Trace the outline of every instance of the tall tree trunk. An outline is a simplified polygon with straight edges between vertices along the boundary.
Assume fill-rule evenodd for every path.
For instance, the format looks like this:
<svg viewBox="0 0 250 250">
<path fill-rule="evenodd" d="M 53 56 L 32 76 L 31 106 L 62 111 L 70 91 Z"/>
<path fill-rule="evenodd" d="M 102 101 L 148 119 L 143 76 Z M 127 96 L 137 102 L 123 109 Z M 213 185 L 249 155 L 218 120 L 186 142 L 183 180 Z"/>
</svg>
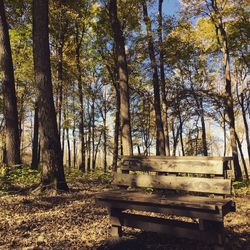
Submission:
<svg viewBox="0 0 250 250">
<path fill-rule="evenodd" d="M 179 126 L 179 132 L 180 140 L 181 144 L 182 156 L 185 156 L 185 152 L 183 138 L 183 121 L 181 116 L 180 111 L 178 113 L 180 125 Z"/>
<path fill-rule="evenodd" d="M 218 17 L 218 22 L 214 23 L 216 30 L 217 38 L 218 42 L 221 47 L 221 50 L 224 56 L 224 73 L 226 86 L 225 87 L 225 92 L 226 96 L 225 107 L 229 120 L 230 140 L 232 152 L 234 169 L 235 175 L 235 180 L 239 181 L 243 179 L 242 173 L 239 162 L 238 151 L 237 149 L 235 124 L 234 105 L 233 97 L 231 87 L 232 83 L 231 82 L 230 61 L 230 57 L 228 41 L 227 35 L 221 15 L 221 14 L 218 8 L 216 0 L 212 0 L 212 7 L 215 13 Z M 221 37 L 221 41 L 220 43 L 220 38 L 218 32 L 219 30 Z"/>
<path fill-rule="evenodd" d="M 245 133 L 247 146 L 248 157 L 249 163 L 249 167 L 250 165 L 250 143 L 249 130 L 247 120 L 246 111 L 244 105 L 244 97 L 243 93 L 241 93 L 240 98 L 241 108 L 243 120 L 245 129 Z"/>
<path fill-rule="evenodd" d="M 43 154 L 42 164 L 43 168 L 41 178 L 41 190 L 48 189 L 53 189 L 68 190 L 68 187 L 65 178 L 63 166 L 63 162 L 60 141 L 56 119 L 56 115 L 53 98 L 50 61 L 50 60 L 48 25 L 48 0 L 33 0 L 33 49 L 34 63 L 35 79 L 38 96 L 40 133 L 42 156 Z"/>
<path fill-rule="evenodd" d="M 229 53 L 227 47 L 224 56 L 225 69 L 226 87 L 226 109 L 229 120 L 230 138 L 234 167 L 235 177 L 236 180 L 242 180 L 243 177 L 239 162 L 236 138 L 235 134 L 236 134 L 235 124 L 235 120 L 233 104 L 233 98 L 231 90 L 231 83 L 230 66 Z"/>
<path fill-rule="evenodd" d="M 166 85 L 165 78 L 164 61 L 163 46 L 162 23 L 163 20 L 162 15 L 162 8 L 163 0 L 159 0 L 158 5 L 158 33 L 159 47 L 160 57 L 159 55 L 160 63 L 160 73 L 162 96 L 163 107 L 164 113 L 163 111 L 164 120 L 166 141 L 166 146 L 167 156 L 170 156 L 170 143 L 169 138 L 168 119 L 168 108 L 166 94 Z"/>
<path fill-rule="evenodd" d="M 125 45 L 124 38 L 120 22 L 117 16 L 117 0 L 109 0 L 109 13 L 112 30 L 115 44 L 117 60 L 118 72 L 119 79 L 120 99 L 120 115 L 121 135 L 123 151 L 124 155 L 133 155 L 133 149 L 131 131 L 130 117 L 129 96 L 128 72 L 127 67 L 127 63 L 125 49 Z"/>
<path fill-rule="evenodd" d="M 235 135 L 238 146 L 240 153 L 244 169 L 245 173 L 246 179 L 249 180 L 249 176 L 245 160 L 242 148 L 242 145 L 240 141 L 237 132 Z"/>
<path fill-rule="evenodd" d="M 69 129 L 67 126 L 66 130 L 67 142 L 68 156 L 68 166 L 70 170 L 71 167 L 71 151 L 70 142 L 69 133 Z"/>
<path fill-rule="evenodd" d="M 58 127 L 59 137 L 61 140 L 61 136 L 62 118 L 62 111 L 63 93 L 63 50 L 62 46 L 59 46 L 58 51 L 58 56 L 59 58 L 57 68 L 58 91 L 58 96 L 59 94 L 58 101 L 57 113 L 58 115 Z"/>
<path fill-rule="evenodd" d="M 107 170 L 107 133 L 106 122 L 106 118 L 104 118 L 103 121 L 104 127 L 103 138 L 104 142 L 103 140 L 104 146 L 104 153 L 103 151 L 104 155 L 104 161 L 103 159 L 104 165 L 104 171 L 106 174 Z"/>
<path fill-rule="evenodd" d="M 202 127 L 202 138 L 203 154 L 204 156 L 208 156 L 207 142 L 206 133 L 205 117 L 204 115 L 203 102 L 201 97 L 200 99 L 200 106 L 199 104 L 200 110 L 201 125 Z"/>
<path fill-rule="evenodd" d="M 154 105 L 156 121 L 156 155 L 166 155 L 165 146 L 165 140 L 163 126 L 162 118 L 161 114 L 160 93 L 159 80 L 158 76 L 157 65 L 155 56 L 153 38 L 152 34 L 151 21 L 148 15 L 146 0 L 144 0 L 143 3 L 143 10 L 144 22 L 146 26 L 147 33 L 148 49 L 151 63 L 151 67 L 153 74 L 154 99 Z"/>
<path fill-rule="evenodd" d="M 80 109 L 79 113 L 80 115 L 79 120 L 79 124 L 80 144 L 80 161 L 79 168 L 83 173 L 86 171 L 85 156 L 85 149 L 84 130 L 84 108 L 83 97 L 82 78 L 82 73 L 80 57 L 80 51 L 82 42 L 83 34 L 80 36 L 79 29 L 77 23 L 76 24 L 76 38 L 75 36 L 76 42 L 76 60 L 77 68 L 78 88 L 78 92 L 80 105 Z"/>
<path fill-rule="evenodd" d="M 92 129 L 92 171 L 95 171 L 96 164 L 95 159 L 95 106 L 93 95 L 92 97 L 91 113 L 91 119 L 92 117 L 91 121 L 92 125 L 91 123 Z"/>
<path fill-rule="evenodd" d="M 14 73 L 13 66 L 12 55 L 9 37 L 8 26 L 6 18 L 4 4 L 3 0 L 0 0 L 0 65 L 2 73 L 2 86 L 4 105 L 4 114 L 6 129 L 6 162 L 8 166 L 12 166 L 21 163 L 20 154 L 20 139 L 18 125 L 18 118 L 17 103 L 15 87 Z"/>
<path fill-rule="evenodd" d="M 114 145 L 113 156 L 113 160 L 112 165 L 113 171 L 115 171 L 117 170 L 118 154 L 119 147 L 119 143 L 120 119 L 120 94 L 118 82 L 117 81 L 115 85 L 116 97 L 116 106 L 115 121 L 114 138 Z"/>
<path fill-rule="evenodd" d="M 223 156 L 225 157 L 226 155 L 227 147 L 227 143 L 226 128 L 226 113 L 224 110 L 223 115 L 223 134 L 224 148 Z"/>
<path fill-rule="evenodd" d="M 104 96 L 103 113 L 102 117 L 103 115 L 103 134 L 104 138 L 103 136 L 104 142 L 104 171 L 106 174 L 107 170 L 107 123 L 106 125 L 107 117 L 107 105 L 106 98 L 107 100 L 106 95 L 106 88 L 104 88 Z"/>
<path fill-rule="evenodd" d="M 90 106 L 90 102 L 88 98 L 87 109 L 89 119 L 88 124 L 88 133 L 87 146 L 88 150 L 87 165 L 87 172 L 90 172 L 91 170 L 91 121 Z"/>
<path fill-rule="evenodd" d="M 38 146 L 39 142 L 38 138 L 39 134 L 39 128 L 38 109 L 38 105 L 36 101 L 35 105 L 34 120 L 33 136 L 32 147 L 32 159 L 31 168 L 34 169 L 38 169 L 38 163 L 39 165 L 38 158 Z"/>
<path fill-rule="evenodd" d="M 75 136 L 76 122 L 76 117 L 74 117 L 73 120 L 73 127 L 72 131 L 73 141 L 73 168 L 77 167 L 76 166 L 76 136 L 75 138 L 76 134 Z M 73 114 L 77 113 L 76 112 L 75 105 L 75 85 L 73 85 Z"/>
</svg>

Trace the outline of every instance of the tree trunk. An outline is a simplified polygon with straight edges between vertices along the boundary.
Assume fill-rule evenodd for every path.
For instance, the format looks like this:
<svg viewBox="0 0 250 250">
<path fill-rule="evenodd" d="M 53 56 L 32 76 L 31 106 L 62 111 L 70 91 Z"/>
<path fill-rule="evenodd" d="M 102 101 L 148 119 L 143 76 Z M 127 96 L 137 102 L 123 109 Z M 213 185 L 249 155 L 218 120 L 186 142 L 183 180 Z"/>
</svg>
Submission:
<svg viewBox="0 0 250 250">
<path fill-rule="evenodd" d="M 76 117 L 74 117 L 73 120 L 73 127 L 72 131 L 73 141 L 73 168 L 77 167 L 76 166 L 76 139 L 75 135 L 76 123 Z M 73 85 L 73 112 L 74 116 L 76 112 L 75 105 L 75 85 Z"/>
<path fill-rule="evenodd" d="M 250 145 L 249 130 L 247 120 L 245 107 L 244 109 L 244 97 L 243 93 L 241 93 L 240 98 L 241 98 L 240 103 L 241 101 L 241 107 L 243 120 L 244 124 L 245 130 L 246 135 L 245 133 L 246 138 L 247 148 L 248 155 L 249 165 L 250 167 Z"/>
<path fill-rule="evenodd" d="M 129 96 L 128 74 L 126 57 L 125 48 L 125 44 L 123 35 L 120 22 L 117 16 L 117 0 L 109 0 L 109 13 L 112 30 L 115 44 L 117 60 L 118 72 L 119 77 L 120 101 L 120 115 L 121 135 L 123 151 L 124 155 L 133 155 L 133 149 L 131 131 L 130 117 Z"/>
<path fill-rule="evenodd" d="M 68 166 L 70 170 L 71 167 L 71 149 L 70 144 L 69 133 L 69 129 L 67 126 L 66 130 L 67 142 L 68 156 Z"/>
<path fill-rule="evenodd" d="M 87 165 L 87 172 L 89 173 L 91 170 L 91 121 L 90 106 L 90 102 L 88 98 L 87 110 L 89 118 L 88 125 L 88 135 L 87 146 L 88 150 Z"/>
<path fill-rule="evenodd" d="M 225 102 L 225 107 L 229 121 L 230 139 L 232 152 L 234 169 L 235 175 L 235 180 L 239 181 L 242 180 L 242 172 L 240 167 L 237 146 L 236 139 L 235 135 L 236 135 L 235 125 L 234 104 L 231 87 L 231 83 L 230 60 L 230 55 L 227 35 L 223 22 L 220 11 L 219 10 L 216 1 L 212 0 L 212 7 L 215 13 L 217 14 L 218 18 L 218 23 L 214 23 L 216 30 L 220 32 L 222 42 L 220 42 L 220 38 L 218 32 L 216 32 L 217 36 L 217 42 L 218 40 L 220 47 L 221 45 L 221 50 L 224 56 L 224 73 L 226 86 L 225 87 L 225 95 L 226 93 Z"/>
<path fill-rule="evenodd" d="M 115 121 L 114 138 L 114 145 L 113 156 L 113 160 L 112 165 L 113 171 L 117 171 L 118 154 L 119 148 L 119 143 L 120 119 L 120 94 L 118 81 L 115 85 L 116 97 L 116 106 Z"/>
<path fill-rule="evenodd" d="M 205 117 L 204 115 L 203 102 L 201 97 L 200 102 L 199 108 L 200 110 L 201 125 L 202 127 L 202 138 L 203 154 L 204 156 L 208 156 L 207 142 L 206 133 Z"/>
<path fill-rule="evenodd" d="M 33 0 L 33 49 L 34 63 L 35 79 L 38 97 L 39 114 L 41 147 L 43 157 L 42 161 L 41 190 L 48 189 L 53 189 L 68 190 L 68 187 L 65 178 L 63 166 L 63 162 L 60 141 L 56 119 L 56 115 L 53 98 L 50 61 L 50 60 L 48 25 L 48 0 Z"/>
<path fill-rule="evenodd" d="M 104 125 L 104 131 L 103 135 L 104 145 L 104 162 L 103 160 L 104 164 L 104 171 L 106 174 L 107 170 L 107 133 L 106 128 L 107 130 L 106 125 L 106 119 L 105 117 L 103 121 Z"/>
<path fill-rule="evenodd" d="M 182 152 L 182 156 L 185 156 L 185 152 L 183 138 L 183 121 L 181 116 L 180 111 L 178 113 L 180 125 L 179 126 L 179 133 L 181 145 Z"/>
<path fill-rule="evenodd" d="M 85 158 L 85 149 L 84 130 L 84 107 L 83 98 L 82 79 L 82 73 L 80 57 L 80 50 L 82 42 L 82 36 L 80 37 L 78 25 L 76 23 L 76 58 L 77 68 L 78 88 L 78 92 L 80 105 L 80 109 L 79 113 L 80 115 L 79 120 L 79 124 L 80 144 L 80 161 L 79 168 L 83 173 L 86 171 Z"/>
<path fill-rule="evenodd" d="M 243 152 L 241 143 L 239 139 L 237 132 L 235 135 L 238 146 L 240 153 L 244 169 L 245 173 L 246 179 L 249 180 L 249 177 L 247 168 Z"/>
<path fill-rule="evenodd" d="M 16 96 L 14 74 L 12 56 L 9 37 L 8 26 L 5 13 L 4 4 L 3 0 L 0 0 L 0 65 L 2 72 L 2 86 L 4 105 L 4 114 L 6 129 L 6 162 L 8 166 L 12 166 L 21 163 L 20 154 L 20 139 L 18 125 L 18 120 L 17 101 Z"/>
<path fill-rule="evenodd" d="M 225 157 L 226 155 L 227 147 L 227 143 L 226 128 L 226 113 L 224 110 L 223 115 L 223 134 L 224 148 L 223 156 Z"/>
<path fill-rule="evenodd" d="M 168 108 L 166 94 L 166 89 L 165 91 L 166 85 L 165 79 L 164 62 L 163 46 L 162 27 L 162 8 L 163 0 L 159 0 L 158 7 L 158 33 L 159 45 L 159 49 L 160 57 L 159 55 L 160 63 L 160 74 L 161 84 L 161 88 L 163 107 L 164 113 L 163 111 L 165 129 L 166 139 L 166 144 L 167 156 L 170 156 L 170 143 L 169 138 L 168 119 Z"/>
<path fill-rule="evenodd" d="M 38 111 L 38 105 L 36 101 L 35 105 L 34 120 L 34 128 L 32 146 L 32 158 L 31 169 L 38 169 L 38 163 L 39 165 L 38 158 L 38 147 L 39 139 L 38 141 L 39 132 L 39 128 Z"/>
<path fill-rule="evenodd" d="M 92 95 L 92 99 L 91 112 L 91 116 L 92 120 L 91 118 L 92 134 L 92 171 L 95 171 L 96 164 L 95 159 L 95 100 L 94 95 Z"/>
<path fill-rule="evenodd" d="M 151 25 L 151 21 L 148 15 L 147 6 L 146 1 L 144 0 L 143 3 L 143 8 L 144 22 L 146 26 L 147 34 L 148 48 L 151 64 L 151 68 L 153 72 L 153 76 L 154 98 L 154 105 L 156 120 L 156 155 L 166 155 L 165 146 L 165 140 L 163 126 L 161 113 L 160 94 L 159 80 L 158 75 L 157 66 L 154 49 L 153 39 Z"/>
</svg>

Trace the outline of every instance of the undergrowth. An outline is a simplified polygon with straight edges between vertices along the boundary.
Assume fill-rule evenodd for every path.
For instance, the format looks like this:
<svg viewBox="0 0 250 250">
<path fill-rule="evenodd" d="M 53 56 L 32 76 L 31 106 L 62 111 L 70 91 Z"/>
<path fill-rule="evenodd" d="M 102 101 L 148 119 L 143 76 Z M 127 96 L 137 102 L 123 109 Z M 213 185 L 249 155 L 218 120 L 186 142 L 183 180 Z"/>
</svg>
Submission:
<svg viewBox="0 0 250 250">
<path fill-rule="evenodd" d="M 17 191 L 25 188 L 29 188 L 39 183 L 40 179 L 40 170 L 33 170 L 28 166 L 22 165 L 18 165 L 10 169 L 4 166 L 0 166 L 0 194 L 12 191 Z M 98 182 L 104 184 L 110 184 L 112 180 L 112 173 L 108 172 L 109 173 L 104 173 L 103 171 L 98 169 L 93 172 L 83 174 L 79 169 L 69 168 L 65 167 L 65 172 L 66 178 L 68 182 L 73 182 L 77 180 L 83 182 Z"/>
<path fill-rule="evenodd" d="M 237 181 L 233 182 L 234 191 L 236 195 L 245 195 L 250 194 L 250 181 L 248 180 L 244 180 L 242 181 Z"/>
</svg>

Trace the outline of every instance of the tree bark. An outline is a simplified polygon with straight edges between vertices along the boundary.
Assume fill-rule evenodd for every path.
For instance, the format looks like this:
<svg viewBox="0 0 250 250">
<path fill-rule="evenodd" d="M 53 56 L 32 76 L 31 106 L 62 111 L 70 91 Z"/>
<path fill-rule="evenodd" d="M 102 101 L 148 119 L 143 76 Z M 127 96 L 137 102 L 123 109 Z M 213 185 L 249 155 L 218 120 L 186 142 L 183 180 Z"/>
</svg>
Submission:
<svg viewBox="0 0 250 250">
<path fill-rule="evenodd" d="M 39 165 L 38 158 L 38 149 L 39 139 L 38 141 L 39 133 L 39 127 L 38 110 L 38 105 L 36 101 L 35 105 L 34 120 L 33 136 L 32 147 L 32 158 L 31 169 L 38 169 L 38 163 Z"/>
<path fill-rule="evenodd" d="M 92 97 L 91 114 L 91 119 L 92 117 L 91 121 L 92 133 L 92 171 L 95 171 L 96 164 L 95 159 L 95 103 L 94 103 L 95 101 L 93 95 Z"/>
<path fill-rule="evenodd" d="M 78 88 L 78 92 L 80 105 L 80 109 L 79 113 L 80 115 L 79 120 L 79 124 L 80 144 L 80 160 L 79 169 L 84 173 L 86 170 L 85 157 L 86 152 L 85 148 L 84 131 L 84 108 L 83 97 L 82 78 L 82 72 L 80 58 L 80 52 L 82 41 L 83 33 L 81 37 L 80 38 L 79 29 L 77 23 L 76 24 L 76 38 L 75 36 L 76 42 L 76 60 L 77 68 Z"/>
<path fill-rule="evenodd" d="M 245 130 L 246 141 L 247 145 L 248 158 L 249 162 L 249 167 L 250 165 L 250 143 L 249 130 L 247 120 L 246 111 L 244 105 L 244 97 L 243 93 L 241 93 L 240 98 L 240 103 L 242 114 Z"/>
<path fill-rule="evenodd" d="M 40 130 L 41 148 L 42 154 L 43 156 L 42 161 L 41 190 L 47 189 L 64 190 L 69 190 L 65 179 L 62 154 L 56 119 L 56 115 L 53 98 L 51 74 L 49 42 L 48 25 L 48 0 L 33 0 L 33 48 L 34 64 L 35 80 L 38 97 Z"/>
<path fill-rule="evenodd" d="M 235 135 L 238 146 L 240 153 L 244 169 L 245 173 L 246 179 L 249 180 L 249 176 L 245 160 L 242 148 L 242 146 L 237 133 Z"/>
<path fill-rule="evenodd" d="M 218 22 L 214 22 L 215 28 L 216 28 L 217 40 L 221 48 L 221 50 L 224 56 L 224 70 L 225 84 L 226 82 L 225 89 L 225 95 L 226 93 L 225 102 L 225 107 L 229 120 L 229 124 L 230 138 L 234 167 L 235 176 L 235 180 L 239 181 L 243 178 L 241 169 L 240 167 L 238 153 L 236 139 L 235 121 L 234 108 L 234 104 L 231 87 L 232 83 L 231 83 L 230 60 L 230 56 L 228 42 L 227 34 L 224 26 L 220 11 L 219 11 L 216 0 L 212 0 L 212 7 L 215 13 L 218 17 Z M 219 30 L 221 37 L 221 41 L 220 43 L 220 38 L 218 32 Z"/>
<path fill-rule="evenodd" d="M 158 33 L 159 45 L 159 49 L 160 57 L 159 55 L 160 63 L 160 74 L 161 84 L 161 88 L 163 107 L 163 112 L 166 138 L 165 143 L 166 141 L 166 148 L 167 156 L 170 156 L 170 144 L 169 137 L 168 118 L 168 108 L 166 94 L 166 84 L 165 79 L 164 60 L 163 46 L 162 23 L 162 8 L 163 0 L 159 0 L 158 7 Z"/>
<path fill-rule="evenodd" d="M 9 37 L 8 26 L 6 18 L 4 4 L 3 0 L 0 0 L 0 65 L 2 72 L 2 86 L 4 105 L 4 114 L 6 130 L 6 161 L 7 165 L 11 167 L 16 164 L 21 164 L 20 153 L 20 138 L 18 126 L 18 115 L 16 94 L 15 87 L 14 73 L 13 66 L 12 55 Z"/>
<path fill-rule="evenodd" d="M 203 154 L 204 156 L 208 156 L 207 140 L 206 136 L 206 132 L 205 117 L 204 115 L 203 102 L 201 97 L 200 102 L 199 108 L 200 110 L 201 125 L 202 127 L 202 138 Z"/>
<path fill-rule="evenodd" d="M 116 106 L 115 121 L 114 138 L 114 145 L 113 156 L 113 160 L 112 165 L 113 171 L 116 171 L 117 169 L 118 156 L 119 148 L 119 140 L 120 122 L 120 95 L 119 86 L 118 82 L 115 83 L 116 99 Z"/>
<path fill-rule="evenodd" d="M 128 74 L 127 63 L 125 49 L 125 45 L 124 38 L 120 22 L 117 15 L 117 0 L 109 0 L 109 13 L 112 30 L 113 32 L 113 36 L 115 44 L 117 61 L 119 81 L 120 97 L 120 118 L 122 146 L 124 155 L 133 155 L 133 149 L 131 132 L 130 115 L 129 93 Z"/>
<path fill-rule="evenodd" d="M 153 72 L 153 76 L 154 98 L 154 105 L 156 120 L 156 155 L 166 155 L 165 146 L 165 140 L 163 126 L 161 113 L 160 94 L 159 80 L 158 76 L 157 65 L 155 56 L 153 38 L 152 34 L 151 21 L 148 15 L 147 6 L 146 1 L 144 0 L 143 3 L 143 10 L 144 22 L 146 26 L 147 34 L 148 48 L 151 64 L 151 68 Z"/>
</svg>

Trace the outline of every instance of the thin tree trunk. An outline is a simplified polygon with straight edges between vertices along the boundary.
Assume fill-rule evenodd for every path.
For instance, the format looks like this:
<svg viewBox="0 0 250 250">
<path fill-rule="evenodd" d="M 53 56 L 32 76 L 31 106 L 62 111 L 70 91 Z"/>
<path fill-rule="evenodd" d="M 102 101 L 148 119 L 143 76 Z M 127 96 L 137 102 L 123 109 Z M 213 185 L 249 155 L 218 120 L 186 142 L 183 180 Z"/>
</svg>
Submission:
<svg viewBox="0 0 250 250">
<path fill-rule="evenodd" d="M 90 165 L 91 167 L 91 120 L 90 107 L 90 103 L 88 98 L 88 102 L 87 107 L 89 119 L 88 124 L 88 138 L 87 143 L 88 147 L 88 151 L 87 166 L 87 172 L 90 172 L 91 170 Z"/>
<path fill-rule="evenodd" d="M 147 33 L 148 49 L 151 63 L 151 67 L 153 74 L 154 99 L 154 105 L 156 121 L 156 155 L 166 155 L 165 146 L 165 140 L 163 126 L 161 113 L 160 94 L 159 80 L 158 76 L 157 65 L 155 56 L 153 38 L 152 34 L 151 21 L 148 15 L 147 6 L 146 1 L 144 0 L 143 3 L 143 10 L 144 22 L 146 26 Z"/>
<path fill-rule="evenodd" d="M 200 100 L 200 106 L 199 104 L 200 110 L 201 125 L 202 127 L 202 138 L 203 154 L 204 156 L 208 156 L 207 141 L 206 134 L 206 130 L 205 119 L 203 106 L 202 97 Z"/>
<path fill-rule="evenodd" d="M 117 171 L 118 154 L 119 146 L 119 140 L 120 116 L 120 94 L 118 82 L 115 84 L 116 98 L 116 106 L 115 121 L 114 138 L 114 145 L 113 156 L 113 160 L 112 165 L 113 171 Z"/>
<path fill-rule="evenodd" d="M 36 101 L 35 105 L 34 120 L 33 136 L 32 147 L 32 159 L 31 168 L 34 169 L 38 169 L 38 163 L 39 165 L 38 158 L 38 146 L 39 142 L 38 138 L 39 134 L 39 128 L 38 111 L 38 105 Z"/>
<path fill-rule="evenodd" d="M 68 187 L 65 178 L 63 166 L 63 162 L 60 141 L 56 119 L 56 115 L 53 98 L 50 61 L 50 60 L 48 25 L 48 0 L 33 0 L 33 47 L 34 63 L 35 79 L 38 96 L 39 116 L 41 147 L 43 156 L 42 163 L 43 167 L 41 177 L 41 190 L 48 189 L 53 189 L 68 190 Z"/>
<path fill-rule="evenodd" d="M 73 141 L 73 168 L 77 167 L 76 166 L 76 139 L 75 135 L 76 123 L 76 117 L 74 117 L 73 120 L 73 127 L 72 131 Z M 73 85 L 73 112 L 74 116 L 76 112 L 75 105 L 75 85 Z"/>
<path fill-rule="evenodd" d="M 104 145 L 104 171 L 106 174 L 107 170 L 107 135 L 106 131 L 107 133 L 106 128 L 106 119 L 105 117 L 103 121 L 104 125 L 104 131 L 103 135 Z"/>
<path fill-rule="evenodd" d="M 158 7 L 158 31 L 159 47 L 160 57 L 159 55 L 160 63 L 160 74 L 161 84 L 161 88 L 163 107 L 164 112 L 163 113 L 164 119 L 165 131 L 166 141 L 165 139 L 166 146 L 167 156 L 170 156 L 170 143 L 169 138 L 168 119 L 168 108 L 166 94 L 166 89 L 165 91 L 166 85 L 165 79 L 164 60 L 163 45 L 162 22 L 162 8 L 163 0 L 159 0 Z"/>
<path fill-rule="evenodd" d="M 96 164 L 94 154 L 95 156 L 95 110 L 94 99 L 92 95 L 91 115 L 91 119 L 92 117 L 91 121 L 92 125 L 91 123 L 92 129 L 92 171 L 95 171 Z"/>
<path fill-rule="evenodd" d="M 112 30 L 115 44 L 117 60 L 118 72 L 119 77 L 120 101 L 120 115 L 121 133 L 121 137 L 123 152 L 126 155 L 133 155 L 133 149 L 131 132 L 129 98 L 129 91 L 128 76 L 127 63 L 125 49 L 125 44 L 120 22 L 117 16 L 117 0 L 109 0 L 109 13 Z"/>
<path fill-rule="evenodd" d="M 249 180 L 249 176 L 245 160 L 242 148 L 242 146 L 237 133 L 235 135 L 238 146 L 240 153 L 244 169 L 245 173 L 246 179 Z"/>
<path fill-rule="evenodd" d="M 9 37 L 8 26 L 5 13 L 4 2 L 3 0 L 0 0 L 0 65 L 2 73 L 2 86 L 4 106 L 4 114 L 6 129 L 6 162 L 8 166 L 12 166 L 21 163 L 20 154 L 20 139 L 18 125 L 18 118 L 17 101 L 16 96 L 14 74 L 12 56 Z"/>
<path fill-rule="evenodd" d="M 75 36 L 76 42 L 76 58 L 77 68 L 78 88 L 78 92 L 80 105 L 80 109 L 79 113 L 80 115 L 79 120 L 79 124 L 80 144 L 80 161 L 79 168 L 83 173 L 86 171 L 85 156 L 85 149 L 84 130 L 84 107 L 83 98 L 82 79 L 82 73 L 80 57 L 80 51 L 82 42 L 83 34 L 83 32 L 81 37 L 80 38 L 79 29 L 77 23 L 76 24 L 76 38 Z"/>
<path fill-rule="evenodd" d="M 226 117 L 226 113 L 224 110 L 223 115 L 223 134 L 224 148 L 223 156 L 225 157 L 226 155 L 227 144 L 226 129 L 226 119 L 225 115 Z"/>
<path fill-rule="evenodd" d="M 64 165 L 65 164 L 64 157 L 65 159 L 64 155 L 65 149 L 64 151 L 65 147 L 65 129 L 63 126 L 62 133 L 62 141 L 61 139 L 62 150 L 63 164 Z"/>
<path fill-rule="evenodd" d="M 182 152 L 182 156 L 185 156 L 185 152 L 183 138 L 183 123 L 182 118 L 180 112 L 180 110 L 178 113 L 180 125 L 179 126 L 179 133 L 181 145 Z"/>
<path fill-rule="evenodd" d="M 250 165 L 250 142 L 249 131 L 246 115 L 246 111 L 244 107 L 244 98 L 243 93 L 241 93 L 240 98 L 241 98 L 240 103 L 241 101 L 241 107 L 243 120 L 245 129 L 245 133 L 247 146 L 248 157 L 249 163 L 249 167 Z"/>
<path fill-rule="evenodd" d="M 68 166 L 70 170 L 71 167 L 71 151 L 70 142 L 69 133 L 69 129 L 67 126 L 66 131 L 67 141 L 68 155 Z"/>
<path fill-rule="evenodd" d="M 235 180 L 239 181 L 243 178 L 241 169 L 240 167 L 238 153 L 236 139 L 235 135 L 236 135 L 235 125 L 234 104 L 232 92 L 231 87 L 232 83 L 231 83 L 230 60 L 230 56 L 228 40 L 226 30 L 225 30 L 221 14 L 218 8 L 216 0 L 212 0 L 212 7 L 215 13 L 218 17 L 218 23 L 214 23 L 216 30 L 217 38 L 218 42 L 221 47 L 221 50 L 224 56 L 224 73 L 226 86 L 225 87 L 225 92 L 226 96 L 225 100 L 225 107 L 229 120 L 230 139 L 232 152 L 234 169 L 235 175 Z M 222 42 L 220 42 L 220 38 L 218 32 L 219 31 L 220 33 Z"/>
</svg>

